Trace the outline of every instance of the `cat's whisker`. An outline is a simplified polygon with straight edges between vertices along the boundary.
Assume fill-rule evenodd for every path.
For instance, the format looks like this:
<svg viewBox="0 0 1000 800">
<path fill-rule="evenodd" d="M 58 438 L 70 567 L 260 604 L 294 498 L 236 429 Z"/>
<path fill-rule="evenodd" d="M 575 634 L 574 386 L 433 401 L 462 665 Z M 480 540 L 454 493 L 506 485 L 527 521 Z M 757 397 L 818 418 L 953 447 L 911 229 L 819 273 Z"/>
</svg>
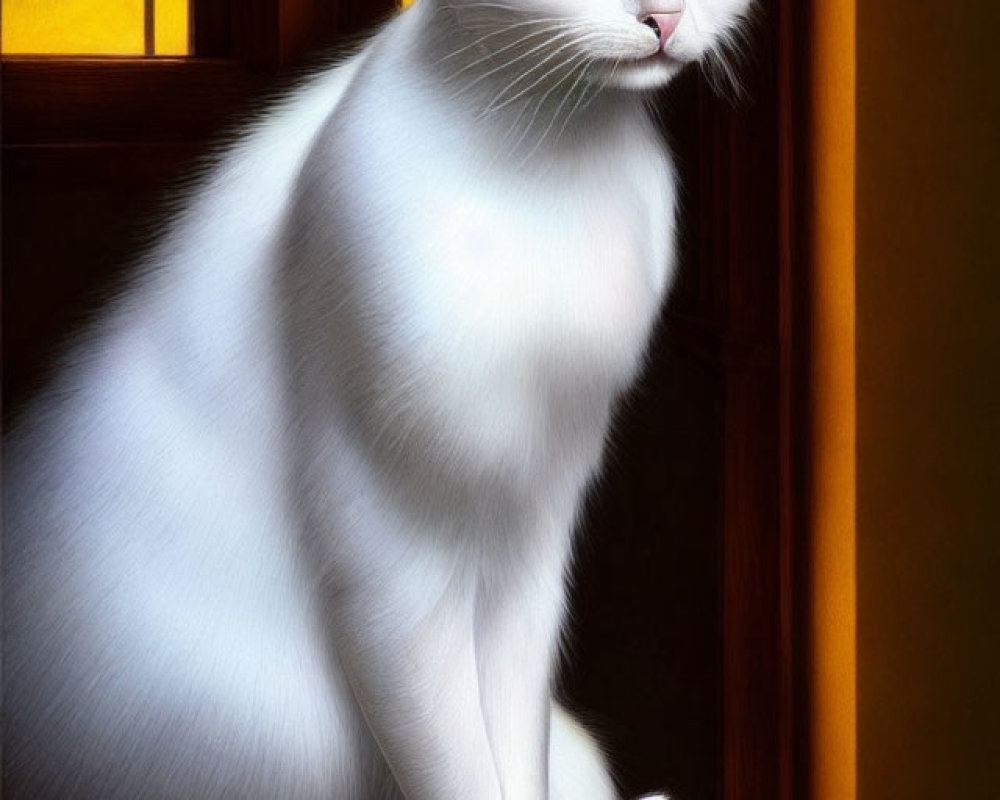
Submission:
<svg viewBox="0 0 1000 800">
<path fill-rule="evenodd" d="M 481 2 L 476 2 L 476 9 L 491 8 L 498 9 L 511 12 L 515 16 L 522 16 L 525 12 L 524 8 L 519 7 L 506 4 Z"/>
<path fill-rule="evenodd" d="M 615 76 L 622 63 L 622 57 L 616 58 L 616 60 L 610 72 L 608 77 L 602 87 L 603 88 L 607 86 Z"/>
<path fill-rule="evenodd" d="M 487 108 L 480 114 L 479 120 L 515 102 L 573 61 L 575 55 L 561 62 L 555 67 L 547 71 L 543 75 L 508 99 L 498 104 L 498 100 L 515 86 L 540 67 L 543 66 L 569 47 L 577 46 L 587 40 L 598 38 L 600 34 L 592 34 L 579 38 L 561 46 L 531 69 L 521 74 L 498 94 Z"/>
<path fill-rule="evenodd" d="M 610 71 L 608 71 L 599 87 L 589 93 L 589 95 L 584 94 L 581 99 L 585 96 L 586 100 L 579 112 L 583 115 L 593 102 L 612 82 L 624 58 L 619 57 L 615 61 Z M 573 113 L 577 113 L 575 109 Z"/>
<path fill-rule="evenodd" d="M 518 28 L 524 28 L 524 27 L 554 24 L 561 21 L 555 17 L 548 17 L 544 19 L 530 20 L 526 20 L 486 34 L 441 58 L 434 62 L 435 66 L 450 60 L 473 48 L 498 36 L 502 36 Z"/>
<path fill-rule="evenodd" d="M 528 35 L 539 35 L 544 32 L 562 28 L 561 20 L 554 18 L 524 21 L 487 34 L 434 62 L 435 65 L 441 64 L 493 38 L 507 34 L 514 29 L 532 26 L 536 27 L 543 26 L 536 32 Z M 524 38 L 517 43 L 524 42 Z"/>
<path fill-rule="evenodd" d="M 580 92 L 573 106 L 567 115 L 555 137 L 555 142 L 559 141 L 569 123 L 576 113 L 580 108 L 584 98 L 588 96 L 588 92 L 585 86 Z M 593 59 L 588 59 L 581 68 L 577 77 L 570 89 L 567 96 L 571 96 L 575 92 L 586 75 L 588 69 L 593 62 Z"/>
<path fill-rule="evenodd" d="M 570 69 L 564 77 L 560 79 L 541 96 L 530 121 L 525 127 L 521 136 L 515 144 L 514 149 L 518 148 L 529 132 L 534 129 L 534 125 L 539 113 L 550 95 L 575 73 L 575 67 Z M 519 167 L 525 164 L 541 145 L 565 103 L 565 96 L 554 113 L 549 125 L 529 153 L 521 160 Z M 578 54 L 568 60 L 587 63 L 590 59 L 585 54 Z M 568 62 L 564 62 L 563 66 L 566 66 Z"/>
<path fill-rule="evenodd" d="M 492 50 L 476 60 L 466 65 L 449 77 L 450 80 L 477 66 L 494 58 L 503 53 L 522 45 L 539 36 L 549 36 L 553 38 L 560 38 L 570 35 L 570 31 L 564 31 L 562 26 L 552 25 L 527 34 L 497 50 Z M 531 55 L 538 50 L 543 49 L 547 43 L 543 43 L 537 47 L 500 66 L 495 72 Z M 494 73 L 490 72 L 487 76 Z"/>
<path fill-rule="evenodd" d="M 576 72 L 576 77 L 570 88 L 565 94 L 554 112 L 547 126 L 530 152 L 526 155 L 521 164 L 523 166 L 545 142 L 560 116 L 568 101 L 586 74 L 587 68 L 594 59 L 585 55 L 581 63 L 568 73 L 566 77 L 561 80 L 550 89 L 543 98 L 548 96 L 552 91 L 560 86 Z M 580 98 L 578 98 L 570 114 L 565 117 L 554 142 L 558 141 L 575 111 L 580 106 Z M 581 99 L 585 92 L 580 95 Z"/>
<path fill-rule="evenodd" d="M 724 47 L 732 54 L 735 64 L 731 63 L 733 86 L 737 101 L 741 100 L 746 96 L 747 88 L 742 77 L 743 70 L 739 68 L 745 65 L 750 58 L 750 29 L 748 25 L 738 24 L 727 29 L 724 39 Z"/>
<path fill-rule="evenodd" d="M 727 56 L 727 52 L 722 48 L 713 48 L 706 53 L 702 70 L 716 94 L 732 103 L 738 102 L 744 93 L 744 87 L 738 71 L 732 64 Z"/>
<path fill-rule="evenodd" d="M 582 93 L 579 103 L 586 96 L 586 101 L 579 110 L 581 114 L 585 113 L 596 98 L 610 85 L 617 73 L 624 59 L 623 57 L 618 57 L 601 82 L 599 86 L 589 93 Z M 577 113 L 577 109 L 574 107 L 573 114 Z"/>
<path fill-rule="evenodd" d="M 731 54 L 742 62 L 747 58 L 748 36 L 744 24 L 747 20 L 743 18 L 737 19 L 735 24 L 711 37 L 706 36 L 699 23 L 695 8 L 690 9 L 690 19 L 700 38 L 713 42 L 704 53 L 698 67 L 714 93 L 734 104 L 740 101 L 746 94 L 746 89 L 739 71 L 731 62 L 727 54 Z"/>
<path fill-rule="evenodd" d="M 570 35 L 569 31 L 550 35 L 549 39 L 531 49 L 480 75 L 474 80 L 462 87 L 457 96 L 463 92 L 467 91 L 493 75 L 509 68 L 515 64 L 546 48 L 558 40 Z M 457 73 L 449 78 L 449 82 L 469 69 L 494 57 L 503 50 L 500 50 L 482 57 L 472 64 L 468 65 Z M 526 36 L 516 44 L 521 44 L 538 34 Z M 543 64 L 550 59 L 545 59 L 539 64 Z"/>
<path fill-rule="evenodd" d="M 521 134 L 512 145 L 506 146 L 502 149 L 498 148 L 491 161 L 491 165 L 496 163 L 500 159 L 501 155 L 508 157 L 512 156 L 516 151 L 530 127 L 526 126 L 522 129 L 520 125 L 522 119 L 531 105 L 530 103 L 526 103 L 518 113 L 512 125 L 508 128 L 503 137 L 503 143 L 508 143 L 517 130 L 521 129 Z M 536 115 L 540 104 L 536 104 L 535 113 Z"/>
<path fill-rule="evenodd" d="M 509 139 L 519 128 L 520 122 L 526 112 L 531 105 L 530 103 L 526 103 L 518 113 L 513 123 L 509 128 L 504 137 L 505 141 Z M 525 135 L 525 131 L 530 128 L 530 125 L 522 129 L 521 135 L 514 144 L 512 149 L 516 149 L 519 146 Z M 532 121 L 540 108 L 540 99 L 535 108 L 535 111 L 532 116 Z"/>
</svg>

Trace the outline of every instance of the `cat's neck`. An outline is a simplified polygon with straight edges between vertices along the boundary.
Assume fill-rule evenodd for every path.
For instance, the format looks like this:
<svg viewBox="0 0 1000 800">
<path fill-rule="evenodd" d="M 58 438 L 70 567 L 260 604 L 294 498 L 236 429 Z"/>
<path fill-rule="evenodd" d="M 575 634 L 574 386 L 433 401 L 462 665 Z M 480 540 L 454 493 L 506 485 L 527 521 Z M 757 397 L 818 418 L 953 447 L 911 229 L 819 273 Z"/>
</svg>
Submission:
<svg viewBox="0 0 1000 800">
<path fill-rule="evenodd" d="M 514 165 L 534 162 L 562 151 L 577 149 L 633 121 L 646 118 L 642 95 L 609 87 L 565 48 L 566 42 L 547 35 L 545 26 L 514 16 L 468 24 L 467 9 L 454 8 L 447 0 L 421 0 L 400 19 L 404 41 L 398 55 L 404 60 L 409 79 L 433 87 L 449 118 L 489 140 L 489 146 Z M 392 41 L 383 43 L 386 48 L 394 48 Z"/>
</svg>

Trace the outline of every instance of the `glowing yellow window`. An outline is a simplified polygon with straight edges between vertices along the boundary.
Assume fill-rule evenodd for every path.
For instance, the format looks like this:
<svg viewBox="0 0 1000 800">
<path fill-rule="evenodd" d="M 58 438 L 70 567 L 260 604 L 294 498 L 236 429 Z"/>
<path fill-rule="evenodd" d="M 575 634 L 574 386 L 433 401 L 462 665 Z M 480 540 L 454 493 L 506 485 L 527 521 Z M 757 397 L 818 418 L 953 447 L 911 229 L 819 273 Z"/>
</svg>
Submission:
<svg viewBox="0 0 1000 800">
<path fill-rule="evenodd" d="M 7 54 L 184 55 L 189 54 L 189 0 L 2 0 L 0 49 Z"/>
</svg>

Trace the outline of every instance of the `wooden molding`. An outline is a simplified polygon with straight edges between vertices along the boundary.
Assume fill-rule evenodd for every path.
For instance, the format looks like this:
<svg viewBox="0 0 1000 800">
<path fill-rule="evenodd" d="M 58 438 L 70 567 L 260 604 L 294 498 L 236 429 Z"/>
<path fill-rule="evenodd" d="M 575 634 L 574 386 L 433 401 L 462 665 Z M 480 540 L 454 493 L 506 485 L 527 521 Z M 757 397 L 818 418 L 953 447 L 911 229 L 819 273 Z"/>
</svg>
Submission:
<svg viewBox="0 0 1000 800">
<path fill-rule="evenodd" d="M 3 58 L 3 89 L 4 148 L 104 142 L 169 142 L 206 140 L 216 133 L 265 81 L 233 60 L 186 58 L 122 58 L 9 56 Z"/>
<path fill-rule="evenodd" d="M 803 301 L 810 273 L 800 212 L 804 195 L 799 150 L 808 145 L 807 111 L 800 101 L 809 81 L 800 61 L 804 32 L 796 25 L 809 4 L 770 0 L 754 35 L 752 63 L 745 66 L 750 97 L 734 110 L 705 91 L 701 101 L 700 222 L 701 227 L 699 303 L 703 316 L 726 345 L 714 354 L 724 375 L 722 475 L 722 730 L 723 770 L 721 795 L 724 800 L 790 800 L 802 797 L 808 767 L 802 742 L 810 711 L 804 699 L 809 598 L 806 569 L 809 541 L 804 476 L 809 472 L 811 453 L 806 407 L 809 343 Z"/>
</svg>

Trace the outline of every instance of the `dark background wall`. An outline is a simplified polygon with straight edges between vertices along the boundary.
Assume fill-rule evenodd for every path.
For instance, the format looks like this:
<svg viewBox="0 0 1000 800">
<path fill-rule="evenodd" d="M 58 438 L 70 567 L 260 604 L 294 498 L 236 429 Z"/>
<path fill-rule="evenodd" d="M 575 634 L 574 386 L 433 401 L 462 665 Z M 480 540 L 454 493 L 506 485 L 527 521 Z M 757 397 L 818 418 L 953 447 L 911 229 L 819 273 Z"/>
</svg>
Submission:
<svg viewBox="0 0 1000 800">
<path fill-rule="evenodd" d="M 993 0 L 960 0 L 943 4 L 920 0 L 858 2 L 858 532 L 859 793 L 862 800 L 944 798 L 991 800 L 998 797 L 1000 694 L 1000 472 L 1000 100 L 997 43 L 1000 39 L 1000 6 Z"/>
</svg>

